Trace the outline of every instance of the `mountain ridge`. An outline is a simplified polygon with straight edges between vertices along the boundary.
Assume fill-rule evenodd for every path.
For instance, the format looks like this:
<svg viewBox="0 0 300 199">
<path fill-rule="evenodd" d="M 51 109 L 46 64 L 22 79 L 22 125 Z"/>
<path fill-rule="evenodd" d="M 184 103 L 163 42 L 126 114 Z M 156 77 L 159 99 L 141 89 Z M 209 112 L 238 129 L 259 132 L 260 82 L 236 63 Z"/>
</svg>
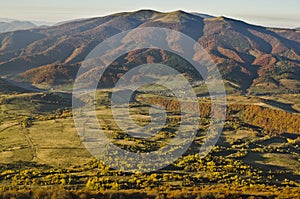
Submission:
<svg viewBox="0 0 300 199">
<path fill-rule="evenodd" d="M 9 32 L 19 30 L 23 30 L 27 29 L 36 28 L 37 26 L 37 25 L 29 21 L 19 21 L 15 20 L 9 21 L 1 21 L 0 19 L 0 33 L 7 32 Z"/>
<path fill-rule="evenodd" d="M 134 12 L 118 13 L 106 16 L 73 21 L 45 28 L 37 28 L 0 34 L 0 76 L 5 77 L 12 77 L 21 81 L 29 81 L 33 84 L 47 83 L 51 87 L 56 86 L 55 82 L 60 84 L 69 83 L 74 79 L 81 62 L 93 48 L 105 39 L 118 33 L 135 28 L 144 27 L 164 27 L 183 32 L 200 43 L 210 55 L 217 65 L 224 79 L 234 85 L 238 85 L 240 89 L 235 90 L 238 92 L 258 94 L 279 92 L 284 93 L 299 93 L 300 83 L 300 32 L 290 29 L 268 28 L 249 24 L 245 22 L 225 17 L 202 17 L 192 13 L 188 13 L 180 10 L 166 13 L 150 10 L 141 10 Z M 166 60 L 161 60 L 162 54 L 158 53 L 152 59 L 167 63 L 172 56 L 167 56 Z M 121 61 L 125 68 L 130 64 L 129 58 L 135 57 L 132 55 Z M 135 55 L 143 60 L 150 55 L 141 53 Z M 121 73 L 118 69 L 115 73 Z"/>
</svg>

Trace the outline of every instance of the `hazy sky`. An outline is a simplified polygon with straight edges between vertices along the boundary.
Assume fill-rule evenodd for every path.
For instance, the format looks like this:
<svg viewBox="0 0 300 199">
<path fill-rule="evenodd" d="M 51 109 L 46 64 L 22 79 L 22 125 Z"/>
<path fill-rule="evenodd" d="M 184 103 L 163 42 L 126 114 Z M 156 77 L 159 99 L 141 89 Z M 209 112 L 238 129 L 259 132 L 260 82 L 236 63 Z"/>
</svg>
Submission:
<svg viewBox="0 0 300 199">
<path fill-rule="evenodd" d="M 69 20 L 79 18 L 85 18 L 95 16 L 101 16 L 117 12 L 129 11 L 133 11 L 141 9 L 152 9 L 160 11 L 172 11 L 181 9 L 182 10 L 203 13 L 218 16 L 222 15 L 230 17 L 244 20 L 248 22 L 267 26 L 286 27 L 300 27 L 300 0 L 111 0 L 107 1 L 99 0 L 7 0 L 0 0 L 0 18 L 11 18 L 23 20 L 32 20 L 56 22 Z"/>
</svg>

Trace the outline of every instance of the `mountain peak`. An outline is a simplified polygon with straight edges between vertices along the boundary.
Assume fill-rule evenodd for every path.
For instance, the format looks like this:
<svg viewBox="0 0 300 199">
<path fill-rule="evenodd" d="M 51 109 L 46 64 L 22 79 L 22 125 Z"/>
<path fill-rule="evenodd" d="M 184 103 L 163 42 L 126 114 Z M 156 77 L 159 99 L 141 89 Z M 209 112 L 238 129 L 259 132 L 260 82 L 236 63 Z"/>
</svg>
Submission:
<svg viewBox="0 0 300 199">
<path fill-rule="evenodd" d="M 178 10 L 170 12 L 159 12 L 154 10 L 148 9 L 143 9 L 133 12 L 129 12 L 128 14 L 132 16 L 136 16 L 149 19 L 155 17 L 171 16 L 175 17 L 186 16 L 190 16 L 191 14 L 182 10 Z"/>
<path fill-rule="evenodd" d="M 141 9 L 139 10 L 138 10 L 132 13 L 160 13 L 158 11 L 150 9 Z"/>
<path fill-rule="evenodd" d="M 186 12 L 182 10 L 177 10 L 175 11 L 166 13 L 164 14 L 177 16 L 179 17 L 180 16 L 193 16 L 193 14 Z"/>
<path fill-rule="evenodd" d="M 139 10 L 131 12 L 124 12 L 111 15 L 114 16 L 118 16 L 123 17 L 127 15 L 128 16 L 129 16 L 139 19 L 143 19 L 141 20 L 152 18 L 152 16 L 153 16 L 160 13 L 160 12 L 154 10 L 148 9 L 142 9 L 140 10 Z"/>
<path fill-rule="evenodd" d="M 188 14 L 188 13 L 182 10 L 175 10 L 177 11 L 169 12 L 171 14 Z"/>
<path fill-rule="evenodd" d="M 211 15 L 200 13 L 194 12 L 190 13 L 192 14 L 199 17 L 204 18 L 214 18 L 216 17 Z"/>
</svg>

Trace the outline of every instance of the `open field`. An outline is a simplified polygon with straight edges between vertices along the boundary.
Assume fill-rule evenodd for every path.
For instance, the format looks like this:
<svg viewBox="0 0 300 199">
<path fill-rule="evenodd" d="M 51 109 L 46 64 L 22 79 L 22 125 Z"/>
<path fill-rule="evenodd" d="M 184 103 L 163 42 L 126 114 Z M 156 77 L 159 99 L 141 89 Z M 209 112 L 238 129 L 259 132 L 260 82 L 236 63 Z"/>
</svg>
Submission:
<svg viewBox="0 0 300 199">
<path fill-rule="evenodd" d="M 138 190 L 148 193 L 149 189 L 162 193 L 171 193 L 177 190 L 184 190 L 190 193 L 199 194 L 199 186 L 206 190 L 206 186 L 218 183 L 220 190 L 227 186 L 236 186 L 232 193 L 240 189 L 251 188 L 257 190 L 257 195 L 269 194 L 261 186 L 267 189 L 272 188 L 278 195 L 283 187 L 290 187 L 290 193 L 296 193 L 300 186 L 300 153 L 299 149 L 300 139 L 300 132 L 296 130 L 288 133 L 280 132 L 274 134 L 266 132 L 263 127 L 250 125 L 243 119 L 242 115 L 236 114 L 228 118 L 218 143 L 206 157 L 201 159 L 197 153 L 202 143 L 209 121 L 209 117 L 203 117 L 199 126 L 197 136 L 185 155 L 164 169 L 149 173 L 125 173 L 111 169 L 94 159 L 84 147 L 76 131 L 70 108 L 70 100 L 67 94 L 51 94 L 34 93 L 26 94 L 1 95 L 1 100 L 6 103 L 1 103 L 0 140 L 0 164 L 1 190 L 14 189 L 27 189 L 31 187 L 64 187 L 64 189 L 80 189 L 100 191 L 111 190 L 133 191 Z M 120 130 L 111 114 L 109 101 L 110 91 L 105 90 L 97 92 L 96 109 L 98 120 L 106 134 L 116 146 L 132 151 L 139 151 L 143 152 L 155 150 L 167 144 L 175 136 L 180 117 L 177 113 L 169 110 L 167 118 L 168 123 L 160 132 L 152 136 L 146 132 L 143 133 L 151 138 L 141 139 L 130 136 Z M 228 96 L 228 104 L 257 105 L 268 108 L 295 112 L 298 102 L 295 97 L 279 96 L 268 97 L 258 96 Z M 140 93 L 131 104 L 130 113 L 134 122 L 140 125 L 147 125 L 150 119 L 149 115 L 149 105 L 140 103 L 145 95 Z M 272 104 L 263 100 L 270 100 L 277 102 Z M 203 98 L 202 103 L 207 103 L 208 99 Z M 207 194 L 213 194 L 208 189 Z M 291 104 L 283 107 L 282 104 Z M 298 198 L 295 194 L 290 196 Z M 233 119 L 238 116 L 241 119 Z M 294 107 L 292 111 L 288 108 Z"/>
</svg>

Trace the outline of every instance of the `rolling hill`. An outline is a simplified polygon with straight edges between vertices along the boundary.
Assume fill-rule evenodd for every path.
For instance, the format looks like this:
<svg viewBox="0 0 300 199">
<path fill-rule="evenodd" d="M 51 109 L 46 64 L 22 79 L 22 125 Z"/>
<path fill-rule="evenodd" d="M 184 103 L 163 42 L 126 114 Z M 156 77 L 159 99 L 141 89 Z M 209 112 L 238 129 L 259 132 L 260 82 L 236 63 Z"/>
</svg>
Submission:
<svg viewBox="0 0 300 199">
<path fill-rule="evenodd" d="M 21 93 L 30 92 L 30 91 L 26 89 L 13 84 L 13 83 L 7 81 L 1 78 L 0 79 L 0 94 L 6 94 L 17 93 Z"/>
</svg>

